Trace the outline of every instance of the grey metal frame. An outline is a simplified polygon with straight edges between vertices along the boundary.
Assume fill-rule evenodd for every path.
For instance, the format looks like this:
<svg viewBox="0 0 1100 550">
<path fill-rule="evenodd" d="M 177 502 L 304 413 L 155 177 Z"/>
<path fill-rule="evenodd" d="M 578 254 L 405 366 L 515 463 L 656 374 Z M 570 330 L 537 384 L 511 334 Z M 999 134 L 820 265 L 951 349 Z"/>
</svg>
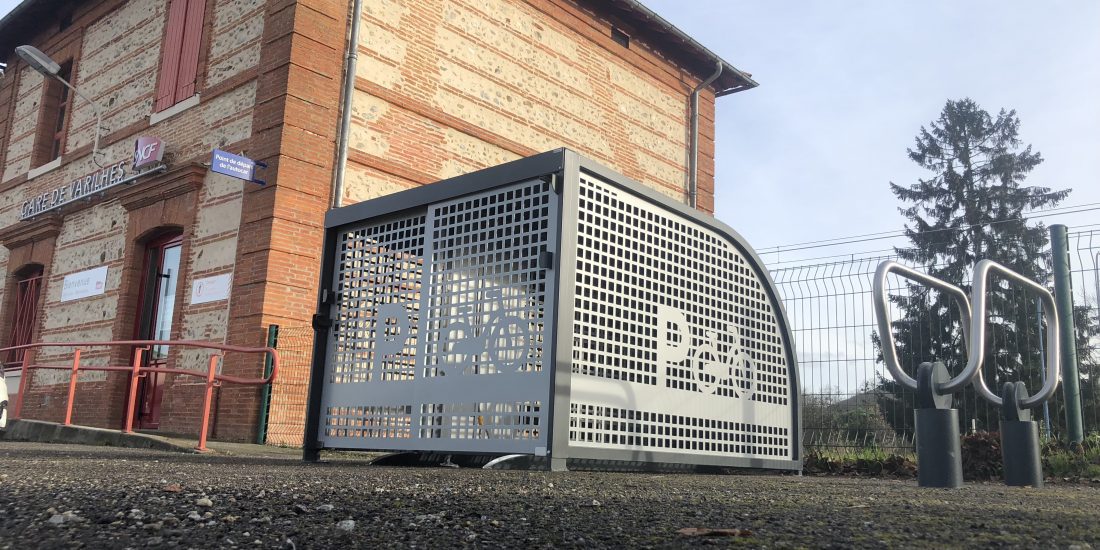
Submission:
<svg viewBox="0 0 1100 550">
<path fill-rule="evenodd" d="M 551 270 L 555 283 L 553 318 L 546 321 L 554 326 L 554 341 L 549 345 L 552 386 L 548 415 L 551 420 L 547 433 L 551 469 L 566 469 L 569 461 L 662 462 L 737 467 L 800 470 L 802 461 L 800 391 L 797 361 L 785 311 L 769 272 L 755 252 L 739 234 L 727 225 L 658 193 L 570 150 L 559 149 L 446 180 L 439 184 L 421 187 L 330 211 L 325 220 L 326 235 L 317 313 L 314 318 L 316 333 L 307 412 L 304 456 L 305 460 L 316 460 L 321 446 L 319 438 L 326 362 L 329 352 L 329 334 L 331 325 L 334 266 L 337 254 L 336 237 L 342 229 L 370 218 L 396 215 L 440 201 L 477 193 L 512 183 L 539 178 L 547 178 L 557 192 L 559 223 Z M 606 450 L 576 447 L 569 444 L 572 349 L 572 328 L 576 285 L 569 284 L 576 276 L 578 211 L 567 206 L 575 203 L 579 193 L 578 182 L 582 173 L 595 176 L 623 191 L 684 220 L 704 227 L 722 236 L 743 256 L 760 283 L 782 335 L 782 349 L 787 365 L 787 383 L 791 421 L 789 460 L 781 459 L 691 455 L 686 453 Z"/>
<path fill-rule="evenodd" d="M 456 198 L 535 178 L 556 176 L 560 180 L 564 159 L 563 149 L 541 154 L 445 180 L 445 184 L 418 187 L 329 211 L 325 218 L 325 236 L 316 313 L 312 323 L 316 333 L 314 341 L 312 367 L 309 379 L 309 394 L 303 445 L 303 460 L 317 461 L 323 444 L 320 440 L 326 365 L 329 350 L 335 292 L 333 283 L 338 252 L 338 238 L 341 231 L 364 220 L 386 216 L 398 216 L 403 213 L 423 208 L 433 203 Z M 553 426 L 549 426 L 548 440 L 552 442 Z"/>
</svg>

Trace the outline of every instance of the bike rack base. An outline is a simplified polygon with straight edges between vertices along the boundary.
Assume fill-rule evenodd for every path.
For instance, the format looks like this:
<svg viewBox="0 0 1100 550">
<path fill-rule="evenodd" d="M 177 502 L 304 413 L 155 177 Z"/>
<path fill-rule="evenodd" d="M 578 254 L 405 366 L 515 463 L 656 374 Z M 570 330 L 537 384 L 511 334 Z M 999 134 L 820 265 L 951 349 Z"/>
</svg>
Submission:
<svg viewBox="0 0 1100 550">
<path fill-rule="evenodd" d="M 925 487 L 956 488 L 963 486 L 960 440 L 957 409 L 915 409 L 916 429 L 916 443 L 918 459 L 918 486 Z"/>
<path fill-rule="evenodd" d="M 942 394 L 937 389 L 951 378 L 943 362 L 921 363 L 917 370 L 917 403 L 919 407 L 915 411 L 916 444 L 918 457 L 918 484 L 922 487 L 956 488 L 962 486 L 961 453 L 957 409 L 950 408 L 953 400 L 951 394 Z"/>
<path fill-rule="evenodd" d="M 1037 422 L 1031 420 L 1030 411 L 1021 407 L 1020 403 L 1027 397 L 1027 390 L 1022 382 L 1007 382 L 1002 389 L 1001 431 L 1005 485 L 1010 486 L 1022 486 L 1043 487 L 1043 480 Z"/>
<path fill-rule="evenodd" d="M 1043 487 L 1043 478 L 1039 447 L 1038 424 L 1034 421 L 1006 421 L 1001 421 L 1002 451 L 1005 484 L 1011 486 L 1022 486 Z"/>
</svg>

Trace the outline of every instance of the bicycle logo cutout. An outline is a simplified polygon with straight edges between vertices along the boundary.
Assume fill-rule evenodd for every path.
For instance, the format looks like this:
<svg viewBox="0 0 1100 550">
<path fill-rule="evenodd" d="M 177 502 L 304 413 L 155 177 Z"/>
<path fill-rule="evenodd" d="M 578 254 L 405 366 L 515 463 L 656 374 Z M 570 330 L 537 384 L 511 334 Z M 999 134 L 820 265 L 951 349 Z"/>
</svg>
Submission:
<svg viewBox="0 0 1100 550">
<path fill-rule="evenodd" d="M 463 373 L 518 372 L 524 371 L 532 358 L 530 352 L 532 338 L 531 321 L 505 310 L 502 289 L 493 289 L 485 292 L 486 303 L 494 310 L 486 312 L 476 312 L 477 307 L 485 304 L 466 304 L 457 308 L 456 314 L 466 320 L 452 321 L 441 331 L 442 341 L 447 357 L 456 357 L 446 365 L 453 369 L 462 367 Z M 482 363 L 482 357 L 488 358 Z"/>
<path fill-rule="evenodd" d="M 452 321 L 440 330 L 440 345 L 447 360 L 442 365 L 447 372 L 461 369 L 462 373 L 484 374 L 494 372 L 525 371 L 533 358 L 531 352 L 534 332 L 531 327 L 532 321 L 505 310 L 502 289 L 493 289 L 485 292 L 486 301 L 475 304 L 468 304 L 452 307 L 453 315 L 461 319 Z M 411 360 L 415 353 L 406 349 L 408 340 L 413 336 L 414 319 L 404 304 L 400 303 L 378 304 L 375 317 L 374 368 L 382 369 L 385 362 L 396 362 L 402 354 Z M 478 306 L 492 308 L 492 311 L 477 311 Z"/>
<path fill-rule="evenodd" d="M 725 354 L 720 351 L 717 333 L 713 331 L 704 331 L 699 345 L 691 346 L 692 338 L 686 315 L 683 311 L 662 306 L 658 311 L 659 342 L 657 358 L 660 365 L 687 365 L 691 378 L 700 392 L 713 395 L 721 387 L 731 388 L 736 398 L 751 399 L 756 390 L 756 365 L 750 355 L 741 347 L 739 331 L 735 330 L 728 336 Z"/>
</svg>

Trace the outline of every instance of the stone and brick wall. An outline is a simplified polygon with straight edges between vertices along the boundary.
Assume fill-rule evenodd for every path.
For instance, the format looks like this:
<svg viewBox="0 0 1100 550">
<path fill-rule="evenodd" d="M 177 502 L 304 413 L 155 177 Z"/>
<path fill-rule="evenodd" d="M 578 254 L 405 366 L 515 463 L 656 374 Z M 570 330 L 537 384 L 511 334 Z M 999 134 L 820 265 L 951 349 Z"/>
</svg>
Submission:
<svg viewBox="0 0 1100 550">
<path fill-rule="evenodd" d="M 413 185 L 427 183 L 559 147 L 570 147 L 676 199 L 687 202 L 688 95 L 699 81 L 659 57 L 636 40 L 627 48 L 610 39 L 610 25 L 564 0 L 432 0 L 428 1 L 368 0 L 364 4 L 351 142 L 351 165 L 344 203 L 366 200 Z M 713 94 L 706 91 L 701 102 L 700 208 L 713 210 Z"/>
<path fill-rule="evenodd" d="M 257 85 L 256 106 L 251 112 L 253 133 L 248 155 L 269 164 L 264 177 L 276 185 L 248 188 L 244 194 L 227 333 L 231 344 L 256 345 L 264 341 L 267 325 L 307 326 L 314 309 L 323 235 L 323 216 L 329 205 L 337 129 L 347 17 L 347 4 L 322 0 L 300 0 L 296 2 L 268 1 L 258 60 L 263 70 Z M 221 388 L 217 433 L 218 437 L 239 437 L 253 432 L 258 418 L 260 394 L 255 388 L 228 385 Z M 260 374 L 258 362 L 227 362 L 226 372 L 249 376 Z M 281 371 L 276 383 L 304 376 L 309 365 Z M 305 414 L 300 415 L 295 428 L 301 434 Z M 286 402 L 272 402 L 272 406 L 286 408 Z M 285 394 L 281 385 L 273 394 Z"/>
<path fill-rule="evenodd" d="M 7 131 L 7 139 L 5 143 L 5 164 L 0 174 L 0 181 L 8 181 L 17 176 L 26 173 L 31 167 L 31 159 L 38 119 L 38 110 L 43 94 L 43 77 L 28 67 L 22 66 L 12 72 L 12 76 L 6 77 L 5 84 L 12 98 L 7 110 L 11 113 Z"/>
<path fill-rule="evenodd" d="M 72 84 L 99 104 L 103 118 L 100 159 L 112 163 L 132 157 L 135 137 L 152 134 L 165 140 L 169 174 L 151 177 L 111 191 L 88 204 L 68 205 L 58 217 L 58 230 L 41 297 L 35 341 L 82 341 L 133 338 L 143 246 L 139 242 L 157 227 L 171 226 L 183 231 L 184 243 L 172 338 L 226 342 L 231 300 L 189 306 L 192 280 L 235 271 L 245 182 L 190 167 L 207 160 L 213 147 L 246 153 L 251 140 L 259 76 L 258 56 L 267 4 L 264 0 L 207 0 L 198 87 L 199 104 L 160 121 L 151 117 L 167 13 L 167 1 L 107 0 L 76 9 L 71 26 L 60 33 L 45 32 L 32 44 L 51 55 L 60 47 L 76 52 Z M 0 222 L 0 235 L 17 234 L 26 221 L 18 221 L 20 204 L 28 197 L 96 170 L 90 155 L 96 117 L 89 103 L 76 98 L 59 167 L 28 179 L 44 78 L 12 57 L 8 61 L 14 69 L 0 83 Z M 121 423 L 126 374 L 83 373 L 74 414 L 77 423 L 116 427 Z M 198 378 L 170 379 L 161 410 L 161 430 L 191 434 L 197 430 L 201 388 L 194 385 Z M 24 406 L 27 415 L 49 419 L 60 419 L 68 374 L 62 371 L 38 371 Z M 103 265 L 109 266 L 104 294 L 68 302 L 59 301 L 64 276 Z M 175 350 L 171 366 L 205 371 L 208 352 Z M 126 350 L 91 350 L 82 362 L 89 365 L 124 364 L 129 360 Z M 9 258 L 16 252 L 0 248 L 0 275 L 5 295 L 12 291 L 8 278 L 18 268 Z M 55 363 L 68 361 L 68 351 L 39 352 L 36 361 Z M 0 335 L 0 345 L 7 343 L 8 331 Z M 0 315 L 11 317 L 9 306 Z"/>
</svg>

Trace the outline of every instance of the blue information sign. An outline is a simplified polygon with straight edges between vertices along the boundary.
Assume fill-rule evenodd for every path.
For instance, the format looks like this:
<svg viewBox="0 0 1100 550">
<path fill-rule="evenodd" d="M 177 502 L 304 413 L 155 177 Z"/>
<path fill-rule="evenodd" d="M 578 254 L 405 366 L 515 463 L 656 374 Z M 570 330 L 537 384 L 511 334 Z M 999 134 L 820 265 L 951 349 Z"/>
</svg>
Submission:
<svg viewBox="0 0 1100 550">
<path fill-rule="evenodd" d="M 252 182 L 263 184 L 265 182 L 255 179 L 254 174 L 256 166 L 265 167 L 266 165 L 257 162 L 244 156 L 236 155 L 218 149 L 214 149 L 212 154 L 211 163 L 211 171 Z"/>
</svg>

